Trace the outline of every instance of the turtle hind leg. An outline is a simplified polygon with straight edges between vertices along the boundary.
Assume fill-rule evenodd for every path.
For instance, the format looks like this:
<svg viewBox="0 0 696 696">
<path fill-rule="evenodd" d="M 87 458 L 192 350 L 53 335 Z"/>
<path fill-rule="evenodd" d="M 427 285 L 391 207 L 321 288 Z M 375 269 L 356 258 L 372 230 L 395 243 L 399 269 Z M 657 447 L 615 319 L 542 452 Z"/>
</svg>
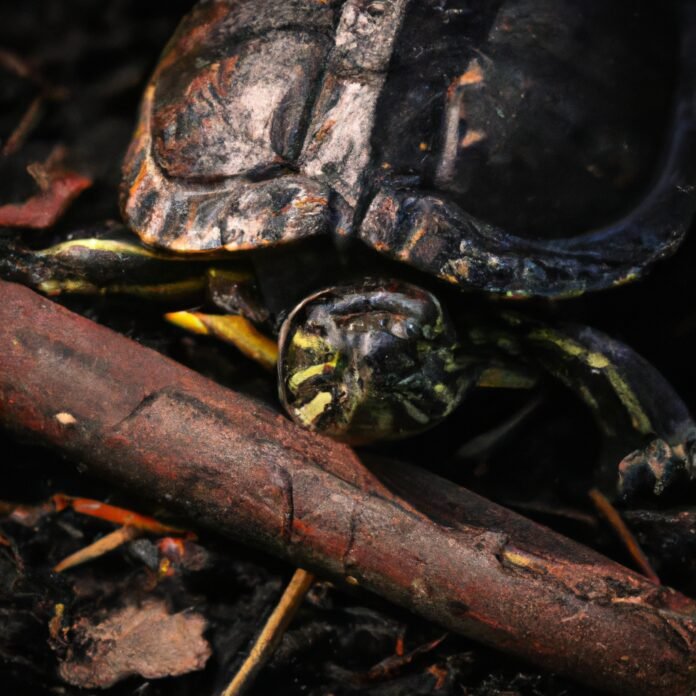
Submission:
<svg viewBox="0 0 696 696">
<path fill-rule="evenodd" d="M 552 327 L 522 321 L 521 342 L 541 367 L 568 386 L 590 407 L 604 436 L 603 454 L 600 469 L 600 480 L 605 490 L 629 497 L 643 492 L 650 486 L 655 494 L 660 494 L 679 480 L 695 474 L 696 425 L 684 403 L 660 372 L 628 346 L 595 329 L 572 325 Z"/>
</svg>

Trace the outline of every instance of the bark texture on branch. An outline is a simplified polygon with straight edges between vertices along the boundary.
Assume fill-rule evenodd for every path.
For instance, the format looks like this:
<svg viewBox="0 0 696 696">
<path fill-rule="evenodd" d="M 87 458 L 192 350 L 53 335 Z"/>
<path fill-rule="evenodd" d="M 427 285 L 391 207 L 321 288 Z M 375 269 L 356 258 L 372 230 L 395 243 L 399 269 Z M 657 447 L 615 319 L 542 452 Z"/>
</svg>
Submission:
<svg viewBox="0 0 696 696">
<path fill-rule="evenodd" d="M 429 473 L 410 466 L 386 464 L 367 470 L 349 448 L 302 430 L 263 405 L 220 386 L 149 349 L 73 313 L 20 286 L 0 281 L 0 422 L 19 435 L 56 447 L 101 475 L 184 514 L 199 523 L 330 577 L 346 578 L 455 631 L 587 683 L 617 693 L 696 694 L 696 603 L 669 588 L 659 587 L 639 575 L 567 539 Z"/>
</svg>

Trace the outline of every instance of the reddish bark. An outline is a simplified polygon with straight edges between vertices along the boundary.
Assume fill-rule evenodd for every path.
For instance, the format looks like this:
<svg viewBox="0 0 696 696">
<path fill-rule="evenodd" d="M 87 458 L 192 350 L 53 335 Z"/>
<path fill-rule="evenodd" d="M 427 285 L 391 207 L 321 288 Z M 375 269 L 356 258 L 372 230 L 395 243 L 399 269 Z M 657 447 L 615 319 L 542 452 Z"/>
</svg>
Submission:
<svg viewBox="0 0 696 696">
<path fill-rule="evenodd" d="M 90 178 L 64 168 L 61 163 L 66 151 L 62 148 L 57 148 L 44 163 L 35 163 L 29 166 L 28 170 L 39 186 L 39 192 L 22 203 L 10 203 L 0 206 L 0 227 L 20 227 L 38 229 L 47 229 L 56 223 L 76 198 L 93 183 Z"/>
<path fill-rule="evenodd" d="M 92 471 L 186 514 L 200 523 L 325 575 L 355 582 L 442 625 L 586 683 L 617 693 L 692 694 L 696 689 L 696 603 L 534 523 L 415 467 L 387 463 L 368 471 L 349 448 L 301 430 L 265 406 L 226 389 L 156 353 L 68 311 L 22 287 L 0 281 L 0 421 L 21 436 L 38 439 L 83 462 Z"/>
</svg>

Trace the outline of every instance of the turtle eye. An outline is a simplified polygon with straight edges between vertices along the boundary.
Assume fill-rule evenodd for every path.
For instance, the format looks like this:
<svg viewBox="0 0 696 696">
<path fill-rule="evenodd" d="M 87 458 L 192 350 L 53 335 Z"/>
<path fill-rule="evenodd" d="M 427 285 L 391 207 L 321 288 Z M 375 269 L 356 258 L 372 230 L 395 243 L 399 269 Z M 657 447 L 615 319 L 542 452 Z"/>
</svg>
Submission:
<svg viewBox="0 0 696 696">
<path fill-rule="evenodd" d="M 368 281 L 358 285 L 326 289 L 306 299 L 292 311 L 280 330 L 279 383 L 280 399 L 291 418 L 306 427 L 354 444 L 405 437 L 424 430 L 438 423 L 456 407 L 469 386 L 474 384 L 480 371 L 478 365 L 458 360 L 459 348 L 454 328 L 434 296 L 413 285 L 395 282 Z"/>
</svg>

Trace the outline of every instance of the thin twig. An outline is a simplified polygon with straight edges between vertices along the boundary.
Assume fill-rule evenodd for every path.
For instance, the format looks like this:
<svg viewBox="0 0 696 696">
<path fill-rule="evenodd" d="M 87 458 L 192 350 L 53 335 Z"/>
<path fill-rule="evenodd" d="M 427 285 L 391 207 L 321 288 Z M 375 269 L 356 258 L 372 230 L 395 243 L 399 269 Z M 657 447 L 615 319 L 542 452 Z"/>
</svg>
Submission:
<svg viewBox="0 0 696 696">
<path fill-rule="evenodd" d="M 134 527 L 124 526 L 102 537 L 93 543 L 81 549 L 65 558 L 54 567 L 54 572 L 59 573 L 67 569 L 97 558 L 140 536 L 144 532 Z"/>
<path fill-rule="evenodd" d="M 625 523 L 616 509 L 606 497 L 597 489 L 592 489 L 589 493 L 590 497 L 600 514 L 607 520 L 614 530 L 643 574 L 655 583 L 659 585 L 661 581 L 651 566 L 648 560 L 634 536 Z"/>
<path fill-rule="evenodd" d="M 154 518 L 137 513 L 131 510 L 88 498 L 71 496 L 58 492 L 51 497 L 51 502 L 54 508 L 58 513 L 70 507 L 74 512 L 117 524 L 120 526 L 136 528 L 144 532 L 155 534 L 178 534 L 190 537 L 196 536 L 190 532 L 177 527 L 165 524 Z"/>
<path fill-rule="evenodd" d="M 284 633 L 314 581 L 314 576 L 305 570 L 297 569 L 286 589 L 255 642 L 249 654 L 231 682 L 221 696 L 238 696 L 251 684 L 258 673 L 273 653 Z"/>
<path fill-rule="evenodd" d="M 4 156 L 8 156 L 13 154 L 20 150 L 26 139 L 38 122 L 44 105 L 44 99 L 43 95 L 39 94 L 32 101 L 17 125 L 0 150 L 0 155 Z"/>
<path fill-rule="evenodd" d="M 241 315 L 214 315 L 197 312 L 179 311 L 165 314 L 165 319 L 172 323 L 193 333 L 204 335 L 212 335 L 225 342 L 233 345 L 245 355 L 258 363 L 265 369 L 272 372 L 276 369 L 278 357 L 278 349 L 277 342 L 261 333 L 251 322 Z"/>
</svg>

